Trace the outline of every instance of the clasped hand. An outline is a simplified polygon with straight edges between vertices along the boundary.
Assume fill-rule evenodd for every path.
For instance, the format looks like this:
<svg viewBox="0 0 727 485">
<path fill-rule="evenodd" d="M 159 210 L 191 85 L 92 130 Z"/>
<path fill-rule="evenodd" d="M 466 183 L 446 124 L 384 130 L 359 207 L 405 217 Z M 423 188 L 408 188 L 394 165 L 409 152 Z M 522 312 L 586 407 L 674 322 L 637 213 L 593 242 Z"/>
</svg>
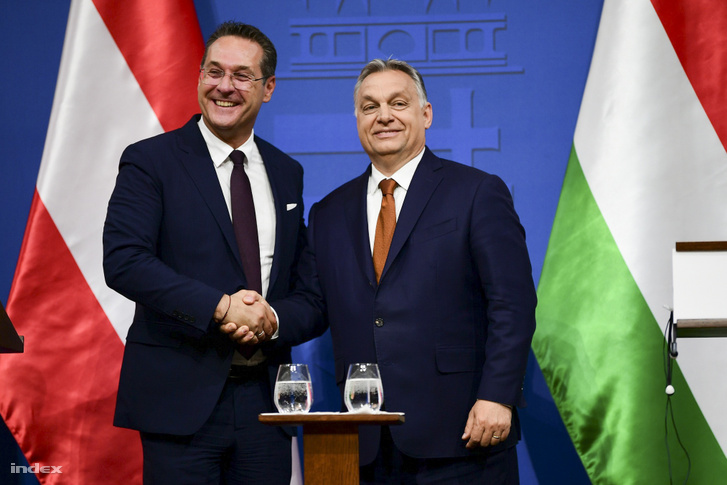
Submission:
<svg viewBox="0 0 727 485">
<path fill-rule="evenodd" d="M 274 313 L 265 299 L 255 291 L 249 290 L 241 290 L 231 295 L 224 295 L 220 301 L 215 312 L 215 318 L 220 324 L 220 330 L 227 335 L 237 344 L 254 345 L 262 342 L 273 336 L 277 330 L 278 325 Z"/>
</svg>

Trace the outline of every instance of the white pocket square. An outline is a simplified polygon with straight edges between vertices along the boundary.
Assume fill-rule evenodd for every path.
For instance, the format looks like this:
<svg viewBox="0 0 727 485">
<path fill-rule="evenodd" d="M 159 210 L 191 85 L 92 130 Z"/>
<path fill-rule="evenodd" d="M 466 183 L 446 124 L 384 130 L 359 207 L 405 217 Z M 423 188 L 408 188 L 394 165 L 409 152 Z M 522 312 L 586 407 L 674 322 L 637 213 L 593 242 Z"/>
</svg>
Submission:
<svg viewBox="0 0 727 485">
<path fill-rule="evenodd" d="M 297 208 L 297 203 L 288 203 L 286 206 L 286 210 L 288 211 L 293 210 L 296 206 Z"/>
</svg>

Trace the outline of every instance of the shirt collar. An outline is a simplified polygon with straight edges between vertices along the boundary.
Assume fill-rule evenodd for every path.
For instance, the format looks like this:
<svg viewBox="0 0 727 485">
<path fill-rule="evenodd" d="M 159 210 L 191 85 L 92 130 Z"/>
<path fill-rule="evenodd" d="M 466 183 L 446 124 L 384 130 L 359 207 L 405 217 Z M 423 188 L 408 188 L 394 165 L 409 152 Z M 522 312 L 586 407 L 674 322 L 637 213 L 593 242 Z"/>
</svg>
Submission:
<svg viewBox="0 0 727 485">
<path fill-rule="evenodd" d="M 421 149 L 423 150 L 415 157 L 404 165 L 389 177 L 387 177 L 380 172 L 372 163 L 371 168 L 371 174 L 369 178 L 368 189 L 368 194 L 373 194 L 378 188 L 380 181 L 386 178 L 392 178 L 397 182 L 397 185 L 407 191 L 412 180 L 415 172 L 423 156 L 425 149 Z"/>
<path fill-rule="evenodd" d="M 226 143 L 213 134 L 204 122 L 202 117 L 198 122 L 198 126 L 204 139 L 213 162 L 216 168 L 219 168 L 228 158 L 233 149 Z M 254 128 L 250 136 L 247 141 L 235 149 L 242 151 L 250 161 L 250 152 L 254 143 Z"/>
</svg>

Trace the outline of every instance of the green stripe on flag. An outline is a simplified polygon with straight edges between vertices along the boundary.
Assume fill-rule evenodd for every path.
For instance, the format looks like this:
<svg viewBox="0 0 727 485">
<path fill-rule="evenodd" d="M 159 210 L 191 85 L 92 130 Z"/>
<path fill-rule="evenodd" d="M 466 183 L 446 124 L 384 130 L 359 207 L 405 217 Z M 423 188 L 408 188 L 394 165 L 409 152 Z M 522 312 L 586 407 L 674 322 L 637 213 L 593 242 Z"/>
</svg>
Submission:
<svg viewBox="0 0 727 485">
<path fill-rule="evenodd" d="M 669 484 L 669 467 L 665 438 L 666 398 L 662 327 L 665 322 L 656 321 L 633 278 L 595 201 L 584 175 L 574 147 L 571 154 L 538 289 L 537 329 L 533 340 L 533 349 L 567 429 L 593 483 L 600 484 Z M 675 364 L 672 382 L 677 391 L 672 400 L 678 432 L 691 458 L 690 484 L 717 484 L 727 476 L 727 460 L 702 414 L 679 369 Z M 669 419 L 669 442 L 673 483 L 682 483 L 687 473 L 687 460 L 677 441 Z"/>
</svg>

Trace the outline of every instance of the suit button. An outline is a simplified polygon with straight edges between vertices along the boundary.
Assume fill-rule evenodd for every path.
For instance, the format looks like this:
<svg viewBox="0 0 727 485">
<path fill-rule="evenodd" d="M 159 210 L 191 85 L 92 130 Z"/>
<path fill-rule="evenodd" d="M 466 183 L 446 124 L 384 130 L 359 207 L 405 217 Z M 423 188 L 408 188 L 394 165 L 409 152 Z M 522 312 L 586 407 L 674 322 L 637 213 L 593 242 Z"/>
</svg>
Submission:
<svg viewBox="0 0 727 485">
<path fill-rule="evenodd" d="M 382 318 L 376 318 L 374 322 L 377 327 L 382 327 L 384 324 L 384 319 Z"/>
</svg>

